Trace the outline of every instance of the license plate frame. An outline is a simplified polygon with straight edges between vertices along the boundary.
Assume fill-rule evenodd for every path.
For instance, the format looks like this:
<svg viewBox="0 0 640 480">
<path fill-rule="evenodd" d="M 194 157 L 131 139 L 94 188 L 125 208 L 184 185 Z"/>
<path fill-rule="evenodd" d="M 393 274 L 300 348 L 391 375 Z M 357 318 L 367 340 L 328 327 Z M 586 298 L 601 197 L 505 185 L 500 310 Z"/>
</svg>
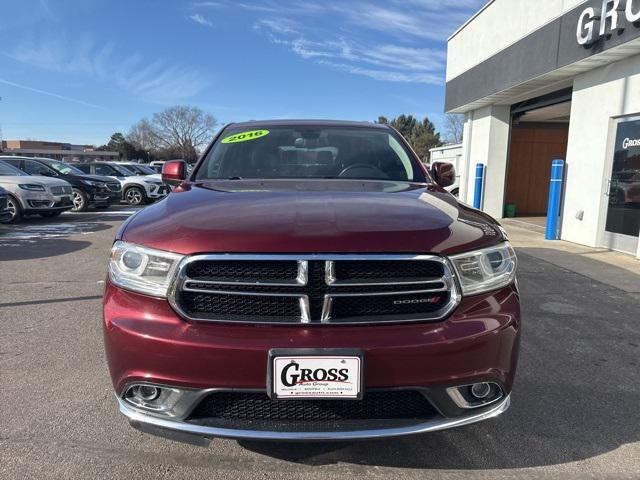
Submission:
<svg viewBox="0 0 640 480">
<path fill-rule="evenodd" d="M 320 348 L 288 349 L 271 349 L 268 354 L 267 377 L 266 383 L 268 396 L 273 400 L 283 401 L 292 400 L 303 400 L 307 401 L 322 400 L 362 400 L 364 393 L 364 351 L 357 349 L 326 349 Z M 339 363 L 342 360 L 357 361 L 357 376 L 354 386 L 357 390 L 356 394 L 341 394 L 337 393 L 333 395 L 324 394 L 320 395 L 298 393 L 300 394 L 282 395 L 277 392 L 282 390 L 276 386 L 275 372 L 277 368 L 275 364 L 277 359 L 282 360 L 318 360 L 322 361 L 327 360 L 334 360 Z"/>
</svg>

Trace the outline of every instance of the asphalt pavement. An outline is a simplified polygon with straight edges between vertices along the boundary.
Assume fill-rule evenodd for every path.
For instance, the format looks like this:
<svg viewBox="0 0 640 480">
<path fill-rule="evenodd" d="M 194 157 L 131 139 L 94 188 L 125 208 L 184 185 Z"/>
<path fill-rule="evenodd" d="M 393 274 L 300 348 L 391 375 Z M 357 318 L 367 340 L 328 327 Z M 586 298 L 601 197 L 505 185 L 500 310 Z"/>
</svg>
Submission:
<svg viewBox="0 0 640 480">
<path fill-rule="evenodd" d="M 602 262 L 559 250 L 557 257 L 580 268 L 554 260 L 552 247 L 542 253 L 524 242 L 518 249 L 524 325 L 520 361 L 510 410 L 497 419 L 448 431 L 388 440 L 348 443 L 269 443 L 214 440 L 209 447 L 197 447 L 143 434 L 130 427 L 117 411 L 103 352 L 101 325 L 101 294 L 108 252 L 118 225 L 134 210 L 124 206 L 105 211 L 63 215 L 56 219 L 31 219 L 16 226 L 0 226 L 0 478 L 197 478 L 270 478 L 334 479 L 339 478 L 577 478 L 640 478 L 640 297 L 632 291 L 635 277 L 640 288 L 640 274 Z M 599 281 L 599 275 L 607 279 L 623 278 L 624 289 L 614 281 Z"/>
</svg>

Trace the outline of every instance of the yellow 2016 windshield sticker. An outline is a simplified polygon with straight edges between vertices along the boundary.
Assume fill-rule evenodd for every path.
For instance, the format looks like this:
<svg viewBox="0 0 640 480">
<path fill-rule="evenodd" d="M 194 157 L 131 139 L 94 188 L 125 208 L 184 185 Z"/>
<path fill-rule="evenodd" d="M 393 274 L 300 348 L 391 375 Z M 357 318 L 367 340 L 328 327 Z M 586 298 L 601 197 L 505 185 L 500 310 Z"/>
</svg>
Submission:
<svg viewBox="0 0 640 480">
<path fill-rule="evenodd" d="M 235 143 L 253 140 L 263 137 L 269 134 L 269 130 L 255 130 L 253 131 L 249 131 L 236 134 L 230 136 L 223 139 L 221 142 L 225 144 L 230 143 Z"/>
</svg>

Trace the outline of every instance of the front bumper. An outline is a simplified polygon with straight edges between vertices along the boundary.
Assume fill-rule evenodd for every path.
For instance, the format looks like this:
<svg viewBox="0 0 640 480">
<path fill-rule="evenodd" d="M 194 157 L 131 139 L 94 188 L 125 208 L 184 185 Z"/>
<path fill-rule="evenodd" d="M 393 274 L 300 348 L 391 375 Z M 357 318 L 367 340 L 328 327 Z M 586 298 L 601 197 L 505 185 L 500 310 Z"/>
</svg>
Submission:
<svg viewBox="0 0 640 480">
<path fill-rule="evenodd" d="M 191 424 L 180 420 L 161 418 L 150 415 L 134 408 L 118 397 L 119 410 L 129 421 L 132 426 L 146 433 L 152 434 L 186 442 L 200 444 L 202 439 L 208 439 L 216 437 L 225 438 L 260 440 L 301 441 L 342 441 L 361 440 L 385 438 L 432 432 L 468 425 L 496 417 L 505 412 L 510 407 L 510 396 L 506 396 L 499 402 L 482 411 L 463 416 L 452 418 L 443 417 L 403 427 L 321 432 L 323 431 L 292 431 L 286 432 L 242 429 L 222 428 Z"/>
<path fill-rule="evenodd" d="M 243 325 L 185 321 L 172 310 L 167 301 L 121 290 L 107 282 L 104 300 L 104 331 L 106 352 L 113 384 L 119 399 L 120 409 L 134 425 L 164 429 L 207 437 L 214 436 L 290 440 L 362 439 L 434 431 L 472 423 L 497 416 L 507 409 L 518 356 L 520 321 L 519 297 L 515 284 L 491 293 L 464 298 L 451 316 L 443 321 L 427 323 L 347 326 L 294 325 L 290 326 Z M 129 404 L 123 397 L 128 384 L 141 382 L 199 391 L 220 390 L 266 391 L 268 351 L 274 348 L 356 348 L 365 351 L 365 392 L 381 389 L 421 389 L 438 412 L 436 417 L 399 426 L 367 427 L 336 431 L 310 430 L 285 431 L 269 429 L 234 428 L 232 424 L 222 428 L 190 423 L 186 418 L 168 418 L 148 413 Z M 448 387 L 471 384 L 477 382 L 494 382 L 501 387 L 503 395 L 500 401 L 479 409 L 465 410 L 458 408 L 444 393 Z"/>
<path fill-rule="evenodd" d="M 32 195 L 23 199 L 23 210 L 26 215 L 69 210 L 73 207 L 73 202 L 71 196 L 36 195 Z"/>
<path fill-rule="evenodd" d="M 153 199 L 157 199 L 166 197 L 171 191 L 170 187 L 164 184 L 159 186 L 145 184 L 146 193 L 148 198 Z"/>
<path fill-rule="evenodd" d="M 91 205 L 110 205 L 119 202 L 122 196 L 122 191 L 117 191 L 115 192 L 107 189 L 101 190 L 96 189 L 91 193 L 89 197 L 89 201 Z"/>
</svg>

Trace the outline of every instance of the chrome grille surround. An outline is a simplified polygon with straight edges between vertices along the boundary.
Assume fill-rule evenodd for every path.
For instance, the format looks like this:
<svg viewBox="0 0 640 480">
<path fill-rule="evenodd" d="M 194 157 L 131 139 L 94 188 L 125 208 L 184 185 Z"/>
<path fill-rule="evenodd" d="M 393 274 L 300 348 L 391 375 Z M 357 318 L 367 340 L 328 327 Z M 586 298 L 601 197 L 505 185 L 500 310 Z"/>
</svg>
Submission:
<svg viewBox="0 0 640 480">
<path fill-rule="evenodd" d="M 50 188 L 50 192 L 54 195 L 70 195 L 72 192 L 72 187 L 70 186 L 51 186 Z"/>
<path fill-rule="evenodd" d="M 187 320 L 232 323 L 287 325 L 349 325 L 438 321 L 447 317 L 460 303 L 461 293 L 452 267 L 446 258 L 437 255 L 377 254 L 319 254 L 315 255 L 293 254 L 206 254 L 187 257 L 181 262 L 168 290 L 168 302 L 178 314 Z M 262 318 L 248 318 L 244 321 L 221 318 L 207 318 L 195 315 L 189 315 L 181 305 L 179 296 L 183 292 L 226 295 L 297 298 L 300 312 L 295 321 L 275 321 Z M 382 315 L 377 317 L 357 318 L 332 318 L 332 306 L 334 299 L 349 297 L 364 297 L 403 296 L 425 294 L 432 294 L 445 291 L 448 295 L 448 301 L 438 310 L 418 315 Z M 201 261 L 293 261 L 298 263 L 297 277 L 278 280 L 255 281 L 206 280 L 190 278 L 186 273 L 190 264 Z M 342 281 L 335 278 L 335 264 L 341 261 L 361 261 L 365 262 L 388 261 L 437 262 L 442 268 L 443 276 L 414 279 L 389 279 L 369 281 Z M 327 290 L 324 295 L 321 315 L 317 318 L 312 318 L 309 295 L 304 290 L 309 284 L 309 262 L 324 262 L 324 286 Z M 276 293 L 265 291 L 253 292 L 237 289 L 252 286 L 257 288 L 280 287 L 291 287 L 291 292 L 283 293 Z M 340 293 L 340 287 L 370 287 L 371 291 L 352 293 Z M 201 288 L 201 286 L 211 286 L 212 288 Z M 398 286 L 397 291 L 390 287 Z"/>
</svg>

